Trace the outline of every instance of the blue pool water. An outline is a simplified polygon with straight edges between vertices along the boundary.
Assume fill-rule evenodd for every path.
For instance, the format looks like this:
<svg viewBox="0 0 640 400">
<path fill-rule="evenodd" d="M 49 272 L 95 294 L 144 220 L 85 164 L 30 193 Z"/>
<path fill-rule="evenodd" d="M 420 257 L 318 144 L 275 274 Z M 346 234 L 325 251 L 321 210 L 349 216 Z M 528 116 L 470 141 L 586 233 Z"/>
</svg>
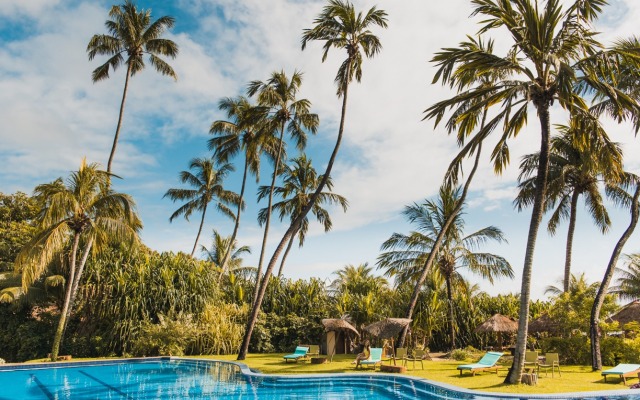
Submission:
<svg viewBox="0 0 640 400">
<path fill-rule="evenodd" d="M 425 380 L 385 374 L 352 374 L 297 376 L 269 376 L 249 371 L 243 364 L 202 360 L 164 358 L 160 359 L 115 361 L 93 363 L 75 363 L 60 367 L 21 366 L 17 369 L 0 371 L 0 400 L 11 399 L 71 399 L 75 400 L 92 399 L 279 399 L 372 399 L 376 400 L 393 399 L 453 399 L 476 400 L 503 399 L 525 399 L 525 397 L 471 392 L 435 385 Z M 631 390 L 584 396 L 585 394 L 554 396 L 530 396 L 526 398 L 569 399 L 585 398 L 597 400 L 640 400 L 640 395 L 634 396 Z"/>
</svg>

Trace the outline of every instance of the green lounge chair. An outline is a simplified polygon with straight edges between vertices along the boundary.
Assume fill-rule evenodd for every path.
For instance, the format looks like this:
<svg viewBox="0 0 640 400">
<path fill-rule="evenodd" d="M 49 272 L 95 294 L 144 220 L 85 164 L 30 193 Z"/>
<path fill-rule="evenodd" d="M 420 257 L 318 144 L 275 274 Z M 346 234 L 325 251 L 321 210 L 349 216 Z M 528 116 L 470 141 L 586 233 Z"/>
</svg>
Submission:
<svg viewBox="0 0 640 400">
<path fill-rule="evenodd" d="M 495 365 L 503 354 L 504 353 L 498 352 L 487 352 L 482 358 L 481 360 L 474 364 L 461 365 L 457 367 L 461 376 L 463 371 L 470 371 L 474 377 L 476 371 L 485 371 L 495 369 L 497 373 L 500 366 Z"/>
<path fill-rule="evenodd" d="M 370 351 L 370 355 L 369 359 L 360 361 L 360 366 L 367 365 L 373 365 L 374 370 L 375 372 L 375 366 L 382 363 L 382 353 L 383 349 L 381 348 L 371 348 Z"/>
<path fill-rule="evenodd" d="M 607 375 L 617 375 L 621 377 L 623 384 L 627 385 L 626 384 L 626 377 L 635 376 L 640 372 L 640 364 L 617 364 L 613 369 L 606 370 L 601 373 L 604 378 L 604 380 L 606 383 Z"/>
<path fill-rule="evenodd" d="M 291 354 L 283 356 L 283 357 L 286 363 L 290 360 L 293 360 L 297 362 L 300 359 L 305 359 L 309 350 L 309 347 L 299 346 L 297 346 L 293 354 Z"/>
</svg>

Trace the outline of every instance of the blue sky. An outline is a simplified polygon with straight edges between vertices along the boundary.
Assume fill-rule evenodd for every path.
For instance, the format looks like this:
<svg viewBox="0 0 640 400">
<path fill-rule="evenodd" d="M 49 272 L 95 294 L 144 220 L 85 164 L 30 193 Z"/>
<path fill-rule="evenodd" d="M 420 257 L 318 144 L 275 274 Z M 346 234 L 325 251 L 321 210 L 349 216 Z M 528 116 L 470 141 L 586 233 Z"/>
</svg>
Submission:
<svg viewBox="0 0 640 400">
<path fill-rule="evenodd" d="M 250 80 L 265 80 L 275 70 L 304 71 L 301 96 L 310 100 L 322 123 L 317 136 L 310 138 L 307 152 L 318 170 L 324 169 L 334 142 L 340 109 L 333 82 L 335 72 L 344 55 L 336 51 L 322 64 L 319 44 L 300 51 L 301 30 L 308 28 L 325 3 L 321 0 L 148 0 L 136 2 L 140 8 L 152 8 L 152 16 L 173 15 L 177 25 L 166 35 L 180 45 L 180 55 L 170 62 L 179 75 L 177 83 L 148 68 L 131 80 L 119 147 L 115 157 L 114 172 L 122 176 L 115 189 L 133 194 L 145 225 L 141 238 L 153 249 L 191 252 L 199 221 L 198 216 L 169 223 L 168 218 L 179 205 L 162 198 L 167 189 L 180 186 L 177 173 L 188 168 L 190 158 L 207 156 L 206 143 L 211 122 L 224 117 L 216 108 L 220 98 L 242 94 Z M 335 191 L 349 199 L 350 207 L 346 214 L 337 209 L 332 212 L 334 230 L 326 234 L 314 223 L 304 248 L 292 250 L 284 274 L 292 278 L 329 277 L 347 264 L 375 263 L 381 243 L 394 232 L 408 232 L 412 227 L 399 215 L 405 205 L 433 197 L 456 147 L 454 139 L 428 121 L 421 121 L 424 108 L 453 94 L 446 88 L 430 84 L 435 70 L 428 60 L 442 47 L 453 46 L 477 30 L 477 22 L 467 17 L 471 13 L 470 0 L 450 0 L 445 8 L 425 0 L 354 1 L 357 9 L 367 9 L 375 4 L 389 13 L 389 29 L 378 32 L 384 47 L 381 54 L 365 64 L 363 80 L 350 91 L 346 136 L 333 173 Z M 105 33 L 104 24 L 112 1 L 50 0 L 3 0 L 0 4 L 0 181 L 2 193 L 31 192 L 37 184 L 51 181 L 77 168 L 82 157 L 106 165 L 115 127 L 124 78 L 124 68 L 111 74 L 111 79 L 93 85 L 90 72 L 105 60 L 88 61 L 85 48 L 92 34 Z M 530 211 L 518 214 L 512 206 L 520 156 L 537 150 L 538 126 L 532 111 L 529 126 L 511 145 L 512 164 L 502 176 L 495 176 L 487 158 L 473 183 L 466 218 L 468 232 L 493 224 L 504 231 L 509 243 L 485 248 L 508 258 L 516 273 L 515 281 L 499 280 L 494 287 L 470 277 L 489 293 L 518 292 Z M 614 219 L 610 234 L 603 236 L 592 226 L 581 203 L 574 250 L 574 273 L 585 273 L 590 281 L 600 280 L 612 250 L 629 219 L 627 212 L 611 209 Z M 556 283 L 563 273 L 565 224 L 553 239 L 541 229 L 536 249 L 532 289 L 534 297 L 543 298 L 544 286 Z M 635 0 L 612 0 L 598 28 L 604 43 L 637 33 L 636 23 L 640 18 L 640 4 Z M 248 211 L 243 217 L 238 241 L 251 247 L 254 253 L 244 259 L 248 265 L 257 265 L 262 232 L 255 221 L 258 208 L 267 204 L 255 204 L 256 184 L 248 188 Z M 613 138 L 623 144 L 628 171 L 640 172 L 640 145 L 629 127 L 606 123 Z M 209 245 L 212 228 L 228 236 L 232 225 L 219 214 L 208 213 L 202 244 Z M 287 226 L 275 221 L 267 253 L 267 259 Z M 640 252 L 640 233 L 635 234 L 623 252 Z M 227 181 L 228 189 L 239 191 L 240 170 Z M 561 109 L 553 109 L 553 122 L 564 123 L 567 117 Z M 260 184 L 267 184 L 270 171 L 265 161 Z"/>
</svg>

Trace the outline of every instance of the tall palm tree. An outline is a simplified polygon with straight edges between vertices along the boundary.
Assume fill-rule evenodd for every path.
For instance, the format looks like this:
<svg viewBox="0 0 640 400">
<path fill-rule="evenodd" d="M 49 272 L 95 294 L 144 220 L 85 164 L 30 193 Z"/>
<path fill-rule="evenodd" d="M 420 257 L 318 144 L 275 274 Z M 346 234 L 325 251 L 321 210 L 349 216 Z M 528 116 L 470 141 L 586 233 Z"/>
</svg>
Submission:
<svg viewBox="0 0 640 400">
<path fill-rule="evenodd" d="M 311 196 L 321 181 L 322 176 L 318 176 L 309 159 L 304 155 L 291 160 L 292 165 L 286 165 L 282 173 L 283 185 L 274 187 L 274 193 L 283 199 L 273 205 L 273 210 L 278 212 L 281 221 L 288 216 L 293 221 L 309 202 Z M 322 208 L 322 204 L 339 204 L 346 213 L 348 205 L 347 199 L 340 195 L 331 192 L 333 185 L 331 178 L 326 184 L 328 191 L 320 194 L 311 211 L 318 221 L 323 225 L 326 233 L 332 228 L 332 222 L 328 211 Z M 309 220 L 305 217 L 298 229 L 290 239 L 282 259 L 278 273 L 278 277 L 282 276 L 283 267 L 296 235 L 298 235 L 299 244 L 302 248 L 309 225 Z M 261 186 L 258 191 L 258 200 L 269 195 L 271 188 L 267 186 Z M 259 211 L 258 220 L 261 225 L 266 222 L 268 210 L 264 208 Z"/>
<path fill-rule="evenodd" d="M 265 272 L 265 281 L 271 273 L 280 254 L 289 240 L 294 235 L 302 221 L 313 206 L 322 191 L 329 177 L 341 143 L 344 130 L 349 85 L 354 78 L 359 82 L 362 76 L 363 52 L 366 57 L 370 58 L 379 53 L 382 47 L 379 38 L 372 33 L 369 28 L 376 25 L 386 29 L 387 23 L 387 13 L 373 6 L 364 16 L 361 12 L 356 14 L 354 7 L 349 1 L 335 0 L 329 0 L 328 4 L 314 21 L 315 26 L 304 31 L 302 41 L 303 51 L 309 42 L 319 40 L 324 42 L 324 50 L 322 60 L 325 61 L 331 48 L 344 49 L 347 53 L 347 57 L 339 68 L 335 80 L 338 87 L 337 92 L 338 97 L 342 97 L 342 109 L 336 142 L 320 184 L 311 198 L 309 203 L 288 228 L 275 250 Z M 249 342 L 255 325 L 266 286 L 264 282 L 260 285 L 252 311 L 248 319 L 242 344 L 237 360 L 244 360 L 248 351 Z"/>
<path fill-rule="evenodd" d="M 534 106 L 540 125 L 540 156 L 536 175 L 535 192 L 524 260 L 520 298 L 519 325 L 514 362 L 505 380 L 506 383 L 518 384 L 524 367 L 529 311 L 531 276 L 536 239 L 543 213 L 546 195 L 550 130 L 550 108 L 554 102 L 587 120 L 595 119 L 582 96 L 598 99 L 599 94 L 611 101 L 610 106 L 618 111 L 627 108 L 638 109 L 638 103 L 618 88 L 618 76 L 624 61 L 639 61 L 632 41 L 620 42 L 608 50 L 596 41 L 591 22 L 599 17 L 606 0 L 575 0 L 565 8 L 560 0 L 532 0 L 471 0 L 474 7 L 473 16 L 480 16 L 483 24 L 479 31 L 480 35 L 495 29 L 505 28 L 513 43 L 504 57 L 483 51 L 468 50 L 464 44 L 457 48 L 445 48 L 432 59 L 440 66 L 433 79 L 462 89 L 466 88 L 464 81 L 474 74 L 489 71 L 501 71 L 503 78 L 490 88 L 475 88 L 463 90 L 452 98 L 435 104 L 426 110 L 426 116 L 440 122 L 447 110 L 454 110 L 447 123 L 455 126 L 464 125 L 469 117 L 475 117 L 477 107 L 499 104 L 501 108 L 475 136 L 483 138 L 500 126 L 504 128 L 492 153 L 495 171 L 502 172 L 509 162 L 508 140 L 518 134 L 527 121 L 529 103 Z M 484 101 L 472 104 L 470 100 L 487 96 Z"/>
<path fill-rule="evenodd" d="M 53 182 L 36 186 L 34 196 L 45 205 L 35 221 L 38 229 L 37 233 L 16 257 L 16 270 L 22 270 L 22 284 L 24 291 L 45 272 L 55 255 L 63 251 L 70 245 L 68 274 L 65 284 L 65 297 L 53 343 L 50 360 L 56 361 L 66 324 L 75 299 L 86 262 L 91 252 L 95 253 L 104 250 L 110 241 L 127 241 L 131 243 L 138 243 L 138 232 L 141 228 L 142 224 L 135 210 L 135 203 L 129 195 L 112 191 L 109 186 L 109 174 L 100 170 L 97 164 L 88 164 L 83 160 L 78 171 L 72 173 L 65 183 L 61 178 Z"/>
<path fill-rule="evenodd" d="M 616 281 L 616 286 L 611 288 L 611 292 L 625 299 L 632 300 L 638 300 L 640 297 L 640 253 L 636 253 L 626 256 L 626 269 L 619 268 L 615 271 L 620 275 Z"/>
<path fill-rule="evenodd" d="M 274 139 L 260 130 L 266 114 L 266 108 L 252 105 L 247 98 L 240 96 L 236 98 L 224 98 L 219 103 L 219 109 L 226 111 L 229 121 L 221 120 L 213 121 L 209 133 L 215 136 L 208 140 L 208 148 L 214 151 L 214 158 L 221 163 L 226 163 L 242 151 L 244 158 L 243 175 L 238 206 L 236 212 L 234 228 L 228 245 L 232 247 L 235 243 L 243 209 L 245 188 L 248 173 L 256 177 L 256 184 L 259 180 L 261 154 L 265 154 L 274 159 Z M 228 257 L 232 255 L 231 248 L 224 252 L 224 256 L 220 261 L 220 267 L 224 270 L 228 261 Z"/>
<path fill-rule="evenodd" d="M 302 73 L 295 71 L 290 79 L 283 71 L 272 73 L 271 77 L 266 82 L 258 81 L 252 81 L 248 86 L 247 93 L 251 96 L 257 95 L 258 104 L 268 110 L 268 123 L 262 128 L 270 132 L 278 132 L 279 134 L 274 166 L 269 194 L 267 211 L 256 279 L 256 289 L 260 284 L 263 264 L 270 224 L 273 196 L 276 179 L 281 169 L 280 164 L 282 158 L 286 157 L 286 152 L 284 148 L 284 135 L 286 129 L 300 151 L 306 147 L 306 134 L 305 129 L 315 134 L 319 125 L 318 115 L 310 112 L 311 102 L 306 99 L 298 99 L 297 97 L 302 81 Z M 258 293 L 257 289 L 254 293 L 254 302 Z"/>
<path fill-rule="evenodd" d="M 456 211 L 461 193 L 461 188 L 453 189 L 445 186 L 440 189 L 439 196 L 435 201 L 427 200 L 422 204 L 415 204 L 405 207 L 403 214 L 412 223 L 417 224 L 418 230 L 407 234 L 394 233 L 380 248 L 386 251 L 378 257 L 378 268 L 384 269 L 387 277 L 397 276 L 400 282 L 415 282 L 422 273 L 424 261 L 433 250 L 435 239 L 443 228 L 451 213 L 456 213 L 453 221 L 446 233 L 441 247 L 437 250 L 436 261 L 436 270 L 444 279 L 447 294 L 451 349 L 455 348 L 455 321 L 453 299 L 454 288 L 465 280 L 459 271 L 465 269 L 482 277 L 492 283 L 496 277 L 504 277 L 513 278 L 513 271 L 509 263 L 503 257 L 489 253 L 474 252 L 482 244 L 490 240 L 500 243 L 506 241 L 501 230 L 492 226 L 487 227 L 468 235 L 464 234 L 463 211 Z"/>
<path fill-rule="evenodd" d="M 600 313 L 608 291 L 609 284 L 613 276 L 617 262 L 624 246 L 636 228 L 639 219 L 640 211 L 640 181 L 637 176 L 628 174 L 620 186 L 607 188 L 611 197 L 613 197 L 617 204 L 629 207 L 630 211 L 630 222 L 628 227 L 623 233 L 614 247 L 606 270 L 594 300 L 590 320 L 590 330 L 592 361 L 592 370 L 602 370 L 602 359 L 600 349 L 600 333 L 599 329 Z M 634 194 L 630 195 L 625 189 L 634 188 Z"/>
<path fill-rule="evenodd" d="M 214 160 L 205 158 L 195 158 L 190 161 L 189 169 L 195 171 L 180 171 L 180 182 L 190 185 L 193 189 L 170 188 L 163 197 L 169 197 L 173 202 L 180 201 L 187 201 L 170 216 L 169 222 L 182 215 L 188 221 L 191 214 L 195 211 L 200 211 L 202 215 L 198 231 L 191 254 L 192 258 L 195 253 L 203 227 L 208 206 L 210 202 L 215 201 L 217 210 L 231 219 L 235 219 L 234 212 L 227 206 L 240 204 L 240 199 L 237 194 L 224 188 L 223 184 L 226 177 L 234 169 L 232 165 L 227 163 L 223 164 L 216 170 Z"/>
<path fill-rule="evenodd" d="M 178 53 L 178 45 L 171 40 L 160 37 L 166 30 L 172 28 L 175 22 L 174 18 L 170 16 L 163 16 L 152 22 L 151 10 L 138 10 L 135 4 L 130 0 L 126 0 L 121 6 L 112 6 L 109 15 L 110 19 L 105 22 L 108 34 L 96 34 L 90 40 L 87 47 L 88 56 L 90 61 L 97 55 L 106 55 L 110 57 L 105 63 L 94 70 L 92 74 L 93 83 L 109 78 L 109 69 L 115 71 L 124 63 L 127 67 L 124 87 L 114 139 L 107 166 L 107 172 L 111 172 L 113 160 L 121 128 L 126 97 L 130 78 L 145 68 L 144 55 L 148 53 L 150 64 L 162 75 L 173 77 L 177 81 L 177 75 L 171 66 L 159 56 L 165 56 L 174 59 Z"/>
<path fill-rule="evenodd" d="M 233 239 L 230 237 L 223 237 L 214 228 L 213 233 L 212 244 L 209 249 L 202 245 L 201 246 L 201 250 L 206 256 L 207 260 L 220 269 L 219 279 L 226 273 L 237 269 L 241 267 L 243 262 L 242 255 L 251 253 L 250 246 L 245 246 L 237 247 L 237 242 L 233 243 L 229 243 Z M 231 254 L 227 254 L 230 250 Z"/>
<path fill-rule="evenodd" d="M 616 184 L 622 173 L 622 150 L 618 144 L 605 140 L 607 134 L 582 142 L 577 136 L 575 130 L 582 128 L 574 123 L 570 126 L 556 126 L 561 135 L 551 138 L 549 162 L 547 199 L 545 205 L 545 211 L 554 210 L 548 224 L 548 230 L 551 235 L 555 234 L 560 221 L 564 219 L 569 220 L 566 244 L 563 286 L 565 292 L 569 290 L 571 275 L 571 264 L 573 240 L 576 223 L 579 196 L 584 196 L 586 206 L 593 221 L 603 234 L 607 232 L 611 222 L 600 193 L 599 182 L 602 181 L 606 184 Z M 519 192 L 514 202 L 519 211 L 532 203 L 535 192 L 535 174 L 539 158 L 539 153 L 524 156 L 520 166 Z"/>
</svg>

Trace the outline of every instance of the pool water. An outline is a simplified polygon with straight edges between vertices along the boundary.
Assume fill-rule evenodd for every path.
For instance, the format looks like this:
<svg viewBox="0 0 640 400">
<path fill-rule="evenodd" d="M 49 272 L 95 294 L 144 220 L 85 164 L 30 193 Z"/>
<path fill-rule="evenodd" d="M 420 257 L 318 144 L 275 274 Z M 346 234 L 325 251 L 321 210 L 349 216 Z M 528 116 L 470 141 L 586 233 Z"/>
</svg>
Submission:
<svg viewBox="0 0 640 400">
<path fill-rule="evenodd" d="M 29 399 L 81 400 L 86 399 L 262 399 L 372 399 L 376 400 L 395 399 L 454 399 L 477 400 L 525 398 L 504 395 L 477 393 L 439 386 L 424 380 L 385 374 L 350 374 L 298 376 L 274 376 L 264 375 L 247 370 L 243 364 L 203 360 L 164 358 L 144 360 L 124 360 L 88 363 L 68 363 L 63 366 L 24 366 L 0 372 L 0 400 Z M 640 396 L 631 396 L 628 389 L 626 395 L 598 396 L 532 396 L 528 398 L 571 399 L 583 398 L 615 400 L 632 399 L 640 400 Z"/>
</svg>

